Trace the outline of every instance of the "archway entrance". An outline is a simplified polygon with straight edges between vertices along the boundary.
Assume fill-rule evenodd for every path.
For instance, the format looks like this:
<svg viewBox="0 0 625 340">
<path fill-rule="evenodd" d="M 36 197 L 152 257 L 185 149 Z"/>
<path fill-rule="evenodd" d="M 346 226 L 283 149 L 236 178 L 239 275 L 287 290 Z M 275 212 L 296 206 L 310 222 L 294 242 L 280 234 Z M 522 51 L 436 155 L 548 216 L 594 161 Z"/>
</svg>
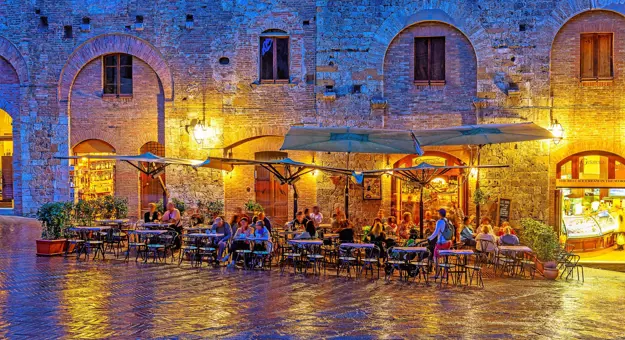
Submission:
<svg viewBox="0 0 625 340">
<path fill-rule="evenodd" d="M 13 182 L 13 146 L 12 123 L 12 117 L 6 112 L 0 109 L 0 154 L 1 160 L 0 164 L 1 176 L 1 193 L 0 208 L 13 208 L 14 191 Z"/>
<path fill-rule="evenodd" d="M 589 151 L 572 155 L 560 161 L 556 168 L 556 215 L 561 234 L 566 236 L 567 243 L 574 247 L 574 251 L 583 252 L 603 249 L 614 246 L 619 226 L 625 223 L 623 209 L 625 202 L 625 158 L 612 153 L 601 151 Z"/>
<path fill-rule="evenodd" d="M 70 169 L 71 196 L 76 200 L 81 199 L 95 199 L 101 196 L 114 195 L 115 179 L 115 160 L 104 160 L 86 159 L 77 159 L 74 164 Z M 101 140 L 95 139 L 91 139 L 80 142 L 72 149 L 73 155 L 77 156 L 90 155 L 112 155 L 116 153 L 115 149 L 109 144 Z"/>
<path fill-rule="evenodd" d="M 428 220 L 435 218 L 437 210 L 441 208 L 453 209 L 465 213 L 468 211 L 468 191 L 469 187 L 466 179 L 468 174 L 459 169 L 453 169 L 440 176 L 436 177 L 431 183 L 430 187 L 424 189 L 423 199 L 424 209 L 424 221 L 427 225 Z M 419 205 L 420 201 L 419 187 L 414 183 L 404 181 L 395 177 L 391 181 L 391 190 L 392 194 L 391 207 L 391 214 L 400 218 L 403 213 L 410 212 L 413 216 L 414 222 L 419 223 Z M 451 155 L 442 152 L 426 151 L 423 156 L 408 155 L 396 162 L 393 166 L 394 168 L 409 167 L 416 166 L 422 163 L 427 163 L 431 165 L 446 166 L 465 165 L 462 161 Z"/>
<path fill-rule="evenodd" d="M 161 200 L 165 203 L 167 199 L 165 189 L 166 179 L 164 172 L 156 178 L 153 178 L 143 173 L 140 173 L 141 197 L 141 210 L 146 212 L 149 208 L 148 203 L 155 203 Z M 148 152 L 158 156 L 165 157 L 165 149 L 163 145 L 157 142 L 152 141 L 143 145 L 140 150 L 141 154 Z M 147 164 L 143 165 L 147 167 Z"/>
<path fill-rule="evenodd" d="M 282 225 L 288 221 L 288 184 L 282 184 L 267 170 L 260 166 L 255 166 L 255 192 L 256 202 L 262 205 L 268 218 L 276 225 Z M 287 152 L 267 151 L 265 152 L 259 152 L 255 153 L 255 160 L 278 160 L 288 157 Z"/>
</svg>

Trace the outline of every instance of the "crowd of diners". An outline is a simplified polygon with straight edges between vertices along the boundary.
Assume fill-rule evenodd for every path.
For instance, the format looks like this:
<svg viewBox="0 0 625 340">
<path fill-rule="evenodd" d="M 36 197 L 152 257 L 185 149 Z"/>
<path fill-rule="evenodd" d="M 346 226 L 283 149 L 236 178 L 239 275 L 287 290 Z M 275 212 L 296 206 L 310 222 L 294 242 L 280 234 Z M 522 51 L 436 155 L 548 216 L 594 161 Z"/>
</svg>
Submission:
<svg viewBox="0 0 625 340">
<path fill-rule="evenodd" d="M 358 221 L 359 226 L 355 226 L 338 207 L 333 211 L 330 219 L 329 228 L 320 228 L 325 218 L 318 205 L 297 212 L 294 219 L 286 225 L 286 231 L 292 233 L 294 239 L 323 239 L 323 232 L 338 234 L 338 243 L 361 241 L 378 245 L 383 253 L 391 246 L 410 246 L 418 243 L 427 244 L 436 259 L 439 250 L 448 249 L 457 244 L 474 247 L 479 251 L 491 252 L 496 249 L 482 249 L 483 245 L 495 248 L 500 245 L 519 245 L 519 240 L 515 232 L 508 222 L 504 222 L 499 226 L 493 227 L 490 218 L 484 217 L 476 227 L 473 216 L 462 216 L 453 209 L 440 209 L 434 213 L 438 215 L 434 219 L 431 211 L 425 211 L 423 234 L 410 212 L 403 213 L 399 221 L 393 216 L 385 217 L 383 210 L 379 210 L 377 215 L 371 222 L 369 228 L 362 228 L 363 221 Z M 207 233 L 223 234 L 223 236 L 215 239 L 215 245 L 218 249 L 218 261 L 228 262 L 229 256 L 223 256 L 227 246 L 231 255 L 238 249 L 249 247 L 250 239 L 263 242 L 254 242 L 255 247 L 263 247 L 254 250 L 268 250 L 272 247 L 271 238 L 272 224 L 263 211 L 250 216 L 240 208 L 236 208 L 229 220 L 215 213 L 207 222 L 196 210 L 190 213 L 191 224 L 206 224 L 211 226 Z M 150 210 L 144 214 L 144 222 L 166 222 L 175 230 L 182 234 L 181 213 L 171 201 L 162 215 L 157 211 L 157 206 L 153 203 L 149 204 Z M 362 240 L 356 240 L 356 235 L 362 236 Z"/>
</svg>

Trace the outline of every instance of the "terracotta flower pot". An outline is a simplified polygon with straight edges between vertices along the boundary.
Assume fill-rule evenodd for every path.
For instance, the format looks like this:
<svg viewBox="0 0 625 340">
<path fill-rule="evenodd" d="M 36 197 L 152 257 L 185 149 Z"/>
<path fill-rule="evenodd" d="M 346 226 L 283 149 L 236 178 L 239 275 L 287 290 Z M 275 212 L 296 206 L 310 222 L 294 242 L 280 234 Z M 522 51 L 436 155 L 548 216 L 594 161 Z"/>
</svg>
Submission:
<svg viewBox="0 0 625 340">
<path fill-rule="evenodd" d="M 51 256 L 64 254 L 66 245 L 66 239 L 59 239 L 57 240 L 36 240 L 37 250 L 36 254 L 39 256 Z"/>
<path fill-rule="evenodd" d="M 558 276 L 559 275 L 559 271 L 557 268 L 557 263 L 554 261 L 549 261 L 544 263 L 543 274 L 543 276 L 547 279 L 551 280 L 555 280 Z"/>
</svg>

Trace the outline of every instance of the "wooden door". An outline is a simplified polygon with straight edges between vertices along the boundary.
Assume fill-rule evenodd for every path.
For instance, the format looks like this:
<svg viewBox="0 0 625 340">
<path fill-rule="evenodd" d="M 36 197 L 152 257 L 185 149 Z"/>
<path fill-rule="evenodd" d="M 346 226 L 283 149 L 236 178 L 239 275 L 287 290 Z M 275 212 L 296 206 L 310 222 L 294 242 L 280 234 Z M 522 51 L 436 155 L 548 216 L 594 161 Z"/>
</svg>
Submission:
<svg viewBox="0 0 625 340">
<path fill-rule="evenodd" d="M 267 216 L 274 225 L 282 225 L 289 220 L 288 193 L 288 185 L 282 184 L 266 169 L 260 166 L 256 166 L 255 171 L 255 184 L 256 202 L 262 205 Z M 273 160 L 286 158 L 288 154 L 281 152 L 258 152 L 255 156 L 255 160 Z"/>
<path fill-rule="evenodd" d="M 141 193 L 141 207 L 142 211 L 149 210 L 148 203 L 156 203 L 163 199 L 164 203 L 166 199 L 163 187 L 165 184 L 165 173 L 163 172 L 160 176 L 163 182 L 161 185 L 159 178 L 153 178 L 143 173 L 140 173 Z M 149 142 L 141 146 L 140 153 L 150 152 L 158 156 L 164 157 L 165 153 L 164 146 L 157 142 Z M 147 164 L 143 164 L 143 166 L 147 166 Z"/>
<path fill-rule="evenodd" d="M 2 201 L 9 201 L 13 199 L 13 175 L 12 156 L 2 156 Z"/>
</svg>

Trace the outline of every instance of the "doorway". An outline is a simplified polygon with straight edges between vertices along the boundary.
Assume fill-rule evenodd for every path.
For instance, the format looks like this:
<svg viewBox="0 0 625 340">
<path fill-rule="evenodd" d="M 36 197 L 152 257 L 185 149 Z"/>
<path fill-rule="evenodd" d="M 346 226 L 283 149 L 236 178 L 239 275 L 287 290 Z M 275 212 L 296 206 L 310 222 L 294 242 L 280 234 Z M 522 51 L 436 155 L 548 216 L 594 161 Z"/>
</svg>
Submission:
<svg viewBox="0 0 625 340">
<path fill-rule="evenodd" d="M 1 193 L 0 208 L 13 208 L 13 197 L 14 193 L 13 182 L 13 146 L 12 123 L 12 117 L 6 112 L 0 109 L 0 153 L 1 161 L 0 165 L 1 173 Z"/>
<path fill-rule="evenodd" d="M 158 203 L 161 199 L 165 204 L 167 199 L 165 190 L 166 178 L 165 171 L 155 178 L 154 178 L 145 174 L 146 173 L 140 172 L 140 182 L 141 188 L 140 192 L 141 198 L 141 210 L 145 211 L 149 210 L 149 203 Z M 160 157 L 165 157 L 165 149 L 163 145 L 157 142 L 151 141 L 143 145 L 140 149 L 141 154 L 148 152 Z M 147 166 L 147 164 L 140 164 L 143 166 Z"/>
<path fill-rule="evenodd" d="M 274 225 L 282 225 L 289 220 L 288 211 L 288 184 L 282 184 L 267 170 L 260 166 L 255 166 L 255 184 L 256 202 L 262 205 L 267 216 Z M 265 152 L 259 152 L 255 153 L 255 160 L 259 160 L 263 161 L 284 159 L 288 157 L 287 152 L 267 151 Z"/>
</svg>

